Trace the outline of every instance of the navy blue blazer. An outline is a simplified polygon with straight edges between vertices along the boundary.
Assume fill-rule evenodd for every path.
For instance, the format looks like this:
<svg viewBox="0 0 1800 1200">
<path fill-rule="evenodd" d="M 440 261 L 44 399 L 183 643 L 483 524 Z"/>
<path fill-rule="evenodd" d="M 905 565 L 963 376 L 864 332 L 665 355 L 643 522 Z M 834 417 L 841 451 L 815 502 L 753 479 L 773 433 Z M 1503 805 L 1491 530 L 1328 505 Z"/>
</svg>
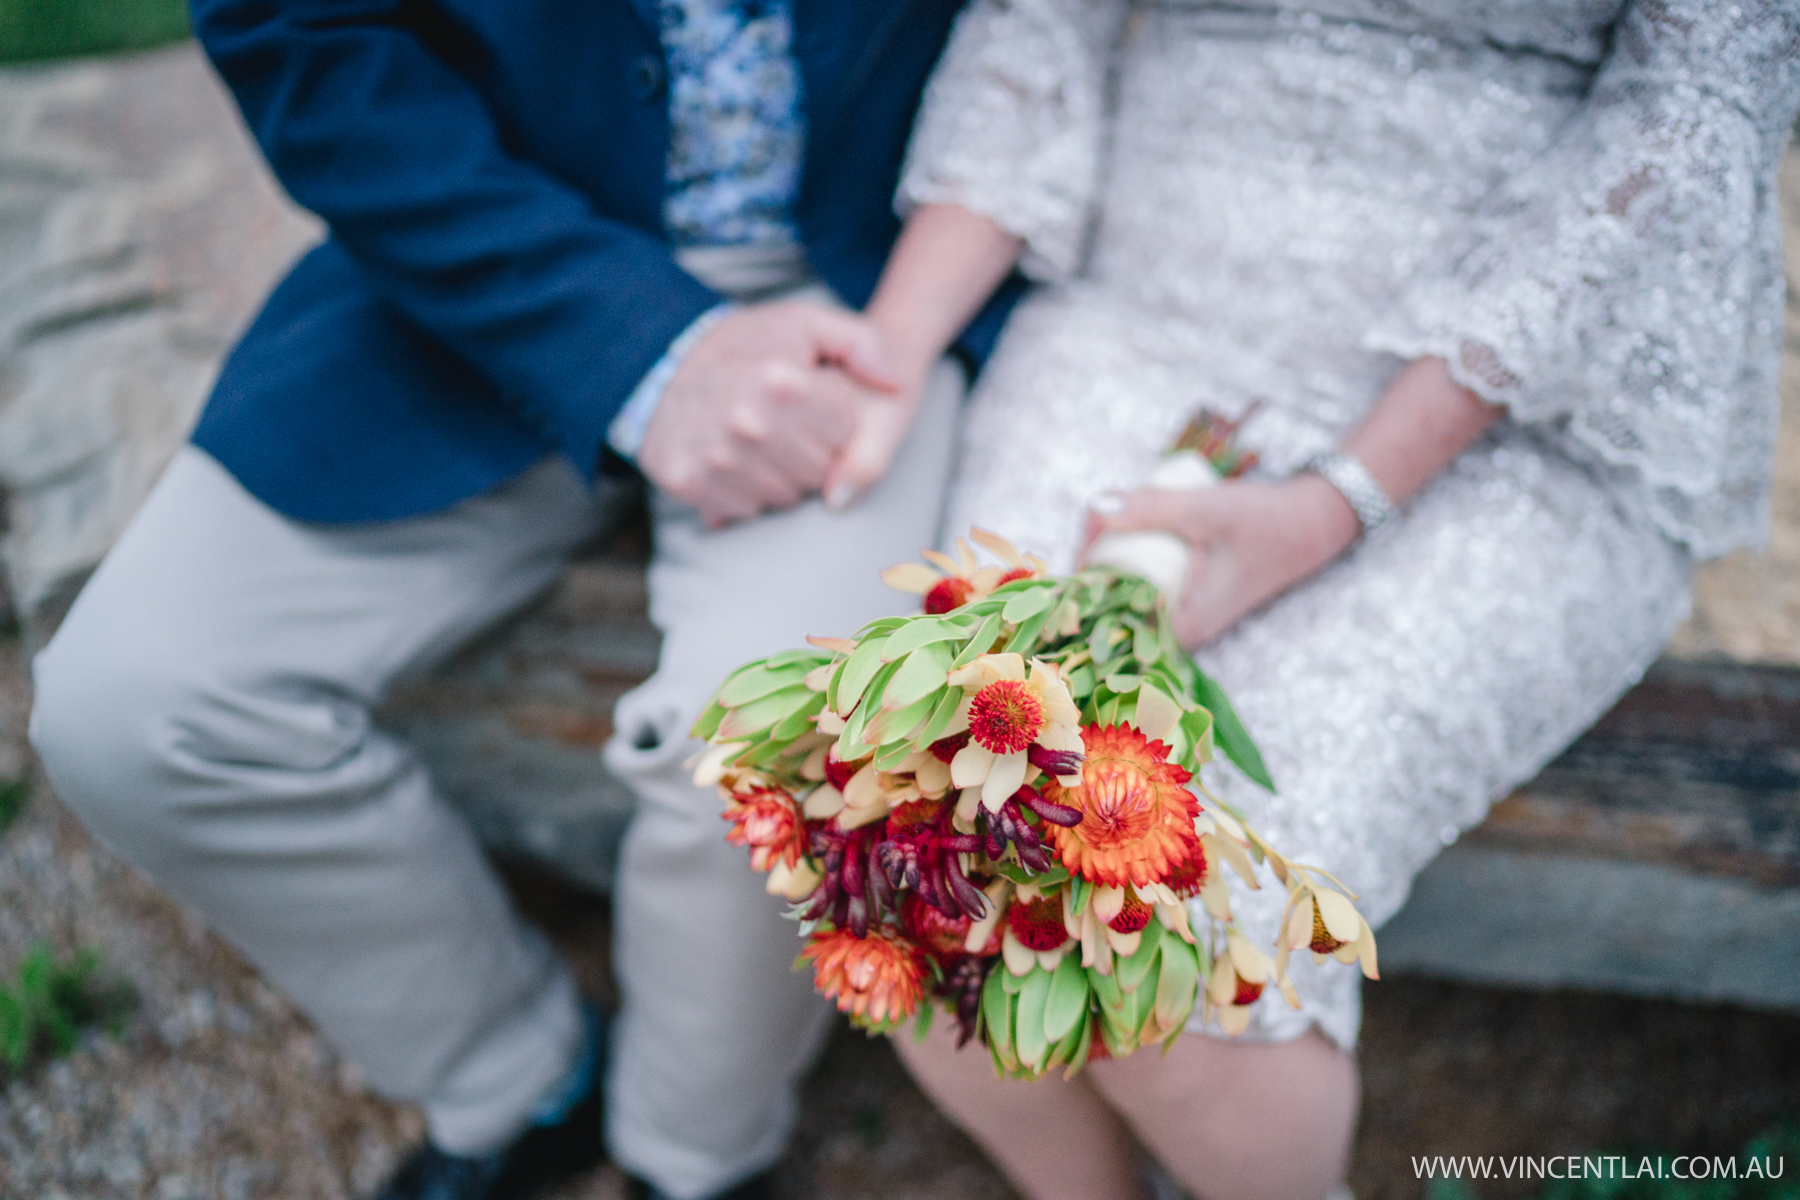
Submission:
<svg viewBox="0 0 1800 1200">
<path fill-rule="evenodd" d="M 295 518 L 337 522 L 391 519 L 438 509 L 501 483 L 554 449 L 591 478 L 612 417 L 671 340 L 719 298 L 673 263 L 661 221 L 668 136 L 667 81 L 654 0 L 191 0 L 194 28 L 284 187 L 328 224 L 331 235 L 281 282 L 226 363 L 193 437 L 259 498 Z M 898 229 L 891 200 L 917 100 L 962 0 L 793 0 L 795 41 L 809 139 L 795 217 L 815 271 L 851 305 L 867 301 Z M 1010 295 L 998 296 L 959 343 L 978 362 L 997 335 Z"/>
</svg>

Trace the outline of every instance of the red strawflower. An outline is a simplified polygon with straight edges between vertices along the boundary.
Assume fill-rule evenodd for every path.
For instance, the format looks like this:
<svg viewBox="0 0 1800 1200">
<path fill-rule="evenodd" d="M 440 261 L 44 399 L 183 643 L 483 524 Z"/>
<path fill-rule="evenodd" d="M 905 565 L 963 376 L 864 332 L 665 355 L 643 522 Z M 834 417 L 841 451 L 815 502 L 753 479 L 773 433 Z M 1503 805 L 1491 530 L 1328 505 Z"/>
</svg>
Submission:
<svg viewBox="0 0 1800 1200">
<path fill-rule="evenodd" d="M 1196 839 L 1188 856 L 1175 865 L 1163 881 L 1178 896 L 1186 898 L 1198 895 L 1204 886 L 1209 869 L 1204 844 Z"/>
<path fill-rule="evenodd" d="M 954 759 L 957 753 L 969 743 L 971 736 L 967 729 L 959 733 L 947 736 L 932 743 L 928 749 L 940 762 L 949 763 Z"/>
<path fill-rule="evenodd" d="M 1061 898 L 1057 896 L 1024 901 L 1015 899 L 1006 914 L 1006 921 L 1015 938 L 1030 951 L 1053 951 L 1064 945 L 1069 939 L 1063 916 Z"/>
<path fill-rule="evenodd" d="M 929 615 L 941 615 L 961 606 L 970 600 L 975 590 L 974 585 L 968 580 L 955 575 L 941 579 L 925 593 L 923 601 L 923 612 Z"/>
<path fill-rule="evenodd" d="M 1123 907 L 1107 924 L 1115 933 L 1128 934 L 1140 932 L 1149 924 L 1154 911 L 1151 905 L 1142 900 L 1134 889 L 1126 886 Z"/>
<path fill-rule="evenodd" d="M 1000 679 L 981 689 L 972 700 L 968 711 L 969 733 L 973 741 L 996 755 L 1017 754 L 1027 749 L 1045 725 L 1044 702 L 1024 680 Z"/>
</svg>

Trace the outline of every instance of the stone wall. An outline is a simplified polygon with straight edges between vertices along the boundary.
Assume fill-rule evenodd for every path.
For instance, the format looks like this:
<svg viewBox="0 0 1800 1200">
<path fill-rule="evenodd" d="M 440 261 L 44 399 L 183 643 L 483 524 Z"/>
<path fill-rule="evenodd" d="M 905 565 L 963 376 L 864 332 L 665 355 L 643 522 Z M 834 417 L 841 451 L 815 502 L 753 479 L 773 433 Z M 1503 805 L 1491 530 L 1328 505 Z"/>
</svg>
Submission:
<svg viewBox="0 0 1800 1200">
<path fill-rule="evenodd" d="M 317 221 L 287 203 L 263 165 L 230 102 L 194 48 L 182 46 L 124 59 L 0 69 L 0 487 L 6 494 L 6 534 L 0 545 L 12 596 L 29 637 L 41 637 L 121 530 L 190 428 L 225 353 L 282 270 L 320 234 Z"/>
</svg>

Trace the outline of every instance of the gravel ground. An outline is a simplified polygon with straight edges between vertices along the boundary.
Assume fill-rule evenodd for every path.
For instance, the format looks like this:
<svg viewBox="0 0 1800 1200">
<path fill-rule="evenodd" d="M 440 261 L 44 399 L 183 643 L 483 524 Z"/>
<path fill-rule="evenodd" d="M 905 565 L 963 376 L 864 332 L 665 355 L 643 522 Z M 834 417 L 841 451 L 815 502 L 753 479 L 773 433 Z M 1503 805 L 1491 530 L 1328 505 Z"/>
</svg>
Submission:
<svg viewBox="0 0 1800 1200">
<path fill-rule="evenodd" d="M 134 987 L 139 1001 L 117 1037 L 94 1031 L 69 1058 L 0 1079 L 0 1196 L 10 1200 L 335 1200 L 363 1195 L 421 1133 L 416 1111 L 373 1098 L 296 1012 L 220 941 L 91 841 L 40 785 L 37 796 L 0 842 L 0 968 L 9 969 L 33 942 L 102 949 L 110 975 Z M 1352 1180 L 1362 1200 L 1420 1196 L 1409 1157 L 1433 1154 L 1553 1154 L 1631 1145 L 1673 1152 L 1729 1153 L 1774 1118 L 1800 1114 L 1800 1018 L 1587 995 L 1512 992 L 1395 978 L 1369 988 L 1363 1048 L 1366 1094 Z M 808 1086 L 799 1136 L 777 1172 L 781 1197 L 1000 1200 L 1013 1194 L 1001 1178 L 907 1081 L 889 1047 L 844 1030 L 835 1038 Z M 575 958 L 587 989 L 607 998 L 607 906 L 536 875 L 512 872 L 518 900 Z M 30 769 L 22 739 L 27 702 L 17 640 L 0 639 L 0 780 Z M 624 1193 L 618 1172 L 603 1168 L 556 1200 L 617 1200 Z"/>
</svg>

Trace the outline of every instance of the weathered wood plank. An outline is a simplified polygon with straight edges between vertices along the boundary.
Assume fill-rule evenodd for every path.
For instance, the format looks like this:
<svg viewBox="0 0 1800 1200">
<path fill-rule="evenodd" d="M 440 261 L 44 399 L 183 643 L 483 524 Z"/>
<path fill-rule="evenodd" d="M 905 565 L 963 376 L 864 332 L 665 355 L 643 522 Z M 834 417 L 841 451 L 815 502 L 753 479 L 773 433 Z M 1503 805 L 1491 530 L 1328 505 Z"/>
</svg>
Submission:
<svg viewBox="0 0 1800 1200">
<path fill-rule="evenodd" d="M 1666 660 L 1583 738 L 1420 876 L 1409 905 L 1380 932 L 1385 968 L 1526 985 L 1591 987 L 1692 999 L 1800 1009 L 1800 825 L 1800 669 Z M 548 600 L 460 655 L 442 671 L 396 698 L 385 719 L 415 738 L 450 796 L 496 850 L 537 858 L 590 887 L 605 888 L 633 800 L 599 761 L 616 698 L 654 668 L 658 637 L 646 618 L 641 566 L 617 557 L 578 565 Z"/>
<path fill-rule="evenodd" d="M 1800 887 L 1800 670 L 1665 660 L 1608 715 L 1528 786 L 1502 803 L 1466 841 L 1485 847 L 1663 864 L 1772 887 Z"/>
</svg>

